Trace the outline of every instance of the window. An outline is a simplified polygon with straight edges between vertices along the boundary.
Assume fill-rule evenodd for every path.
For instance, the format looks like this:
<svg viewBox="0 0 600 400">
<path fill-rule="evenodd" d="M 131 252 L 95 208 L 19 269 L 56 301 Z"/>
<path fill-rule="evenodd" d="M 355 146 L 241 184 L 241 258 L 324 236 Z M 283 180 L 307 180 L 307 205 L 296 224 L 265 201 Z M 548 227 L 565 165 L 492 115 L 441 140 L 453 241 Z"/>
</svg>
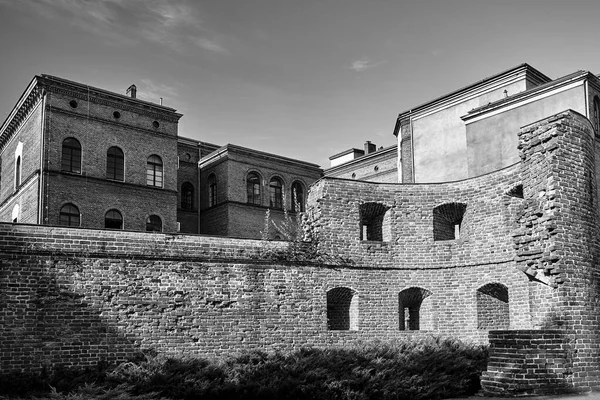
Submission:
<svg viewBox="0 0 600 400">
<path fill-rule="evenodd" d="M 211 174 L 208 179 L 209 197 L 209 207 L 214 207 L 217 203 L 217 187 L 216 176 L 213 174 Z"/>
<path fill-rule="evenodd" d="M 283 209 L 283 186 L 281 180 L 275 177 L 271 179 L 269 186 L 270 203 L 270 207 L 278 209 Z"/>
<path fill-rule="evenodd" d="M 79 227 L 81 221 L 79 209 L 75 205 L 68 203 L 63 206 L 60 211 L 59 218 L 59 225 L 68 226 L 72 226 Z"/>
<path fill-rule="evenodd" d="M 114 209 L 108 211 L 105 216 L 105 228 L 110 229 L 123 229 L 123 219 L 122 215 L 118 210 Z"/>
<path fill-rule="evenodd" d="M 488 283 L 478 289 L 476 294 L 477 300 L 477 325 L 478 329 L 509 329 L 510 324 L 509 313 L 509 299 L 508 288 L 504 285 L 500 283 Z"/>
<path fill-rule="evenodd" d="M 12 211 L 12 222 L 14 223 L 18 223 L 19 221 L 19 216 L 20 208 L 19 204 L 15 204 Z"/>
<path fill-rule="evenodd" d="M 371 202 L 369 203 L 360 204 L 360 236 L 361 240 L 378 241 L 391 241 L 391 229 L 390 216 L 388 212 L 390 208 L 380 203 Z"/>
<path fill-rule="evenodd" d="M 21 174 L 22 170 L 21 165 L 21 156 L 18 156 L 16 160 L 15 169 L 15 188 L 19 188 L 21 184 Z"/>
<path fill-rule="evenodd" d="M 107 157 L 106 178 L 109 179 L 123 181 L 124 179 L 124 153 L 120 148 L 116 147 L 110 147 L 107 152 Z"/>
<path fill-rule="evenodd" d="M 147 163 L 147 186 L 162 187 L 163 185 L 163 166 L 162 161 L 160 157 L 156 155 L 153 155 L 148 158 Z"/>
<path fill-rule="evenodd" d="M 455 240 L 460 238 L 461 234 L 463 219 L 466 209 L 466 204 L 460 203 L 447 203 L 434 208 L 433 213 L 433 225 L 434 241 L 451 240 Z"/>
<path fill-rule="evenodd" d="M 399 310 L 399 330 L 418 330 L 422 329 L 422 310 L 424 307 L 423 301 L 431 295 L 431 292 L 425 289 L 417 287 L 411 287 L 400 292 L 398 296 Z M 427 307 L 429 310 L 431 307 Z"/>
<path fill-rule="evenodd" d="M 155 215 L 150 215 L 147 220 L 146 223 L 146 231 L 153 232 L 161 232 L 162 230 L 162 222 L 161 218 Z"/>
<path fill-rule="evenodd" d="M 327 293 L 327 324 L 329 330 L 358 330 L 358 297 L 352 289 L 344 287 L 332 288 Z"/>
<path fill-rule="evenodd" d="M 63 141 L 62 148 L 62 162 L 61 167 L 62 171 L 65 171 L 75 173 L 81 173 L 81 146 L 78 140 L 74 138 L 68 138 Z"/>
<path fill-rule="evenodd" d="M 248 203 L 260 205 L 261 203 L 260 181 L 260 177 L 255 173 L 250 173 L 247 177 L 247 201 Z"/>
<path fill-rule="evenodd" d="M 596 135 L 600 135 L 600 98 L 597 96 L 594 97 L 593 108 L 594 106 L 593 113 L 593 123 Z"/>
<path fill-rule="evenodd" d="M 293 212 L 304 212 L 305 208 L 304 191 L 303 186 L 300 182 L 296 181 L 292 185 L 292 201 L 291 206 Z"/>
<path fill-rule="evenodd" d="M 194 206 L 194 198 L 193 200 L 194 192 L 194 188 L 192 184 L 188 182 L 182 183 L 181 196 L 181 208 L 187 210 L 193 210 Z"/>
</svg>

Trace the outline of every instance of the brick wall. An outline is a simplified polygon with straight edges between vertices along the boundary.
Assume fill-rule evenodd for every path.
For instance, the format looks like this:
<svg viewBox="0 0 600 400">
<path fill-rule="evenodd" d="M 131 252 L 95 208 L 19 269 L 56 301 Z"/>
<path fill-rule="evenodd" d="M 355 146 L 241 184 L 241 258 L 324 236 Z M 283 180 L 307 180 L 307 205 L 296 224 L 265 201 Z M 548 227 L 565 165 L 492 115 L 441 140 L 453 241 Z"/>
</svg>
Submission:
<svg viewBox="0 0 600 400">
<path fill-rule="evenodd" d="M 569 335 L 562 331 L 554 330 L 521 330 L 513 331 L 499 330 L 490 332 L 490 356 L 487 371 L 483 373 L 482 380 L 483 392 L 489 396 L 539 395 L 561 393 L 574 391 L 573 382 L 573 347 Z"/>
</svg>

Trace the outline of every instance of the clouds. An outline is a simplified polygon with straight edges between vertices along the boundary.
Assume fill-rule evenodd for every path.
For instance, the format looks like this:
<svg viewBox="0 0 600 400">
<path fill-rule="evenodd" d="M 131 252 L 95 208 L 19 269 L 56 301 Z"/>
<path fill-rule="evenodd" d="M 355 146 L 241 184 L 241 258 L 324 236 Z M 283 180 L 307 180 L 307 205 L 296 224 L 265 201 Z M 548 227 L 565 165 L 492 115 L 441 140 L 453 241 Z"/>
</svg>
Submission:
<svg viewBox="0 0 600 400">
<path fill-rule="evenodd" d="M 106 39 L 115 45 L 132 45 L 142 42 L 150 42 L 182 52 L 197 49 L 222 54 L 230 53 L 221 42 L 223 37 L 209 28 L 197 4 L 182 0 L 172 0 L 168 2 L 159 0 L 23 0 L 13 2 L 9 0 L 0 0 L 0 5 L 25 9 L 29 12 L 34 12 L 58 23 L 67 24 Z"/>
<path fill-rule="evenodd" d="M 383 61 L 374 61 L 363 57 L 363 58 L 353 61 L 349 68 L 354 71 L 357 72 L 363 72 L 363 71 L 377 67 L 383 64 L 385 62 Z"/>
</svg>

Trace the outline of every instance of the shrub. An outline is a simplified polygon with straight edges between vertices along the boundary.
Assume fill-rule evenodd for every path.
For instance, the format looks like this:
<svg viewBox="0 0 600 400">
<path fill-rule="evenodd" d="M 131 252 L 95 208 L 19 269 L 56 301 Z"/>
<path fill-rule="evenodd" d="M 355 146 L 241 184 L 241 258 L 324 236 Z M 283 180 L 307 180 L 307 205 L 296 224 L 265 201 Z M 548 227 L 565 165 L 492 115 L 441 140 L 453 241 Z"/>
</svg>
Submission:
<svg viewBox="0 0 600 400">
<path fill-rule="evenodd" d="M 473 394 L 479 390 L 479 378 L 487 363 L 487 349 L 483 346 L 464 343 L 455 339 L 428 337 L 417 340 L 363 344 L 351 347 L 322 349 L 304 348 L 288 353 L 251 352 L 218 362 L 192 357 L 178 357 L 152 356 L 143 361 L 123 363 L 109 371 L 104 370 L 102 385 L 83 386 L 67 395 L 57 392 L 53 393 L 51 399 L 79 400 L 79 398 L 136 400 L 144 398 L 157 399 L 157 393 L 169 399 L 233 400 L 238 399 L 338 399 L 342 400 L 399 399 L 439 399 Z"/>
</svg>

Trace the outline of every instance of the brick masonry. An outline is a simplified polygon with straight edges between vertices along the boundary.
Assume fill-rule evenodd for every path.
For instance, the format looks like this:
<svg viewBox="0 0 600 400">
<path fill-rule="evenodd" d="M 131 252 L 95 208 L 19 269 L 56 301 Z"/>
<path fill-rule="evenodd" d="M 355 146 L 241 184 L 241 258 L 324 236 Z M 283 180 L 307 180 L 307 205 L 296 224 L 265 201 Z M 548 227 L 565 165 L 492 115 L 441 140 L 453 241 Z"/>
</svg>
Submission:
<svg viewBox="0 0 600 400">
<path fill-rule="evenodd" d="M 0 225 L 0 336 L 1 370 L 34 370 L 58 364 L 89 366 L 100 360 L 121 361 L 149 347 L 168 354 L 194 354 L 217 357 L 251 349 L 286 350 L 306 345 L 321 347 L 376 340 L 392 340 L 430 333 L 450 335 L 486 344 L 490 335 L 492 361 L 483 380 L 485 392 L 511 394 L 593 389 L 600 386 L 598 298 L 598 201 L 596 197 L 595 139 L 588 119 L 571 110 L 527 127 L 520 132 L 521 162 L 490 174 L 467 180 L 437 184 L 391 184 L 324 178 L 314 183 L 309 194 L 306 224 L 325 262 L 273 262 L 265 248 L 284 250 L 286 243 L 213 237 L 140 233 L 4 224 Z M 465 204 L 458 238 L 434 237 L 434 209 L 445 204 Z M 381 240 L 363 240 L 361 205 L 386 213 L 381 220 Z"/>
</svg>

